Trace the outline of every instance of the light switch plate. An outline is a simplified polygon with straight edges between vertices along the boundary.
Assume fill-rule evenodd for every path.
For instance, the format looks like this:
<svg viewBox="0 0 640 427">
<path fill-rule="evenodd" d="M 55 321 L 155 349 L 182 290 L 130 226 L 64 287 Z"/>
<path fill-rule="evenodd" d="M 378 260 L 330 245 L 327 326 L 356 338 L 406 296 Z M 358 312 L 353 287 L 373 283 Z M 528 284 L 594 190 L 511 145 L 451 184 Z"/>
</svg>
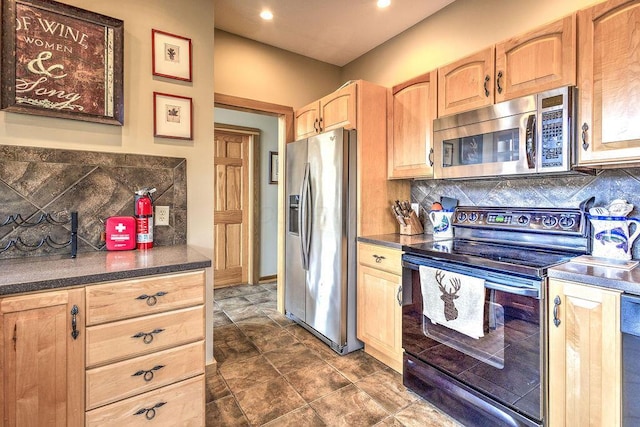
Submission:
<svg viewBox="0 0 640 427">
<path fill-rule="evenodd" d="M 155 211 L 154 224 L 158 226 L 168 226 L 169 224 L 169 219 L 170 207 L 168 206 L 156 206 Z"/>
</svg>

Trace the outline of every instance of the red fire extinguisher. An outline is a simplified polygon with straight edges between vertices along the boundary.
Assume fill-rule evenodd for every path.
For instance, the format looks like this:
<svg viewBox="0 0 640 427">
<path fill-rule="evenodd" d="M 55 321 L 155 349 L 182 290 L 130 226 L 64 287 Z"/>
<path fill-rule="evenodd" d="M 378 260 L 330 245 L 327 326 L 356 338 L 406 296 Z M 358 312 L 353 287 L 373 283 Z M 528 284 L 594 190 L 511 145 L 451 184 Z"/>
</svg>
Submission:
<svg viewBox="0 0 640 427">
<path fill-rule="evenodd" d="M 136 221 L 136 245 L 137 249 L 149 249 L 153 247 L 153 201 L 150 195 L 157 190 L 154 188 L 145 188 L 140 190 L 136 191 L 135 195 L 134 214 Z"/>
</svg>

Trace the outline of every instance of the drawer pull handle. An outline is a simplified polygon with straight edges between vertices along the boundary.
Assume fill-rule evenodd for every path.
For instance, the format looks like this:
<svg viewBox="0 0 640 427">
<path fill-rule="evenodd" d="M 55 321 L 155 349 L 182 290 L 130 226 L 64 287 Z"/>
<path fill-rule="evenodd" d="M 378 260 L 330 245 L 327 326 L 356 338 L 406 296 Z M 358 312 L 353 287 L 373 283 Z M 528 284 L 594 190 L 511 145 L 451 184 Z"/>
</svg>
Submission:
<svg viewBox="0 0 640 427">
<path fill-rule="evenodd" d="M 377 263 L 381 263 L 385 258 L 384 256 L 380 256 L 375 254 L 371 255 L 375 258 L 375 262 Z"/>
<path fill-rule="evenodd" d="M 143 408 L 137 411 L 134 415 L 140 415 L 144 414 L 147 420 L 151 420 L 155 417 L 156 413 L 156 409 L 161 407 L 165 405 L 167 403 L 165 402 L 159 402 L 152 407 L 150 408 Z"/>
<path fill-rule="evenodd" d="M 402 306 L 402 285 L 399 285 L 398 288 L 396 296 L 397 301 L 399 306 Z"/>
<path fill-rule="evenodd" d="M 152 334 L 157 334 L 164 331 L 164 329 L 154 329 L 153 331 L 146 333 L 148 332 L 140 332 L 132 336 L 132 338 L 143 338 L 143 342 L 146 344 L 150 344 L 153 340 L 154 339 L 154 335 Z"/>
<path fill-rule="evenodd" d="M 160 291 L 153 295 L 142 294 L 135 299 L 142 300 L 146 300 L 147 305 L 150 306 L 154 306 L 157 302 L 157 297 L 160 297 L 165 295 L 169 292 Z"/>
<path fill-rule="evenodd" d="M 73 306 L 70 312 L 71 316 L 71 322 L 72 330 L 71 335 L 74 340 L 76 340 L 79 335 L 80 332 L 78 331 L 77 324 L 77 316 L 79 312 L 79 309 L 77 305 L 73 305 Z"/>
<path fill-rule="evenodd" d="M 145 382 L 149 382 L 153 379 L 154 375 L 154 371 L 156 371 L 163 368 L 165 366 L 163 365 L 158 365 L 156 366 L 155 366 L 149 370 L 140 370 L 134 373 L 132 376 L 143 376 L 143 378 Z"/>
</svg>

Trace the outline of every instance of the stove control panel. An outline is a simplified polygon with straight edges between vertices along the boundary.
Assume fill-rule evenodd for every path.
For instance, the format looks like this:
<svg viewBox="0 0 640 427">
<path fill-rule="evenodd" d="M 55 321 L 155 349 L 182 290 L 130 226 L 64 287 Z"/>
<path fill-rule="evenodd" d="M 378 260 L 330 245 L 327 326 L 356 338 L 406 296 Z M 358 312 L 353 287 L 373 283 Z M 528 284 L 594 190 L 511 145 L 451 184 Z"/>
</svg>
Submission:
<svg viewBox="0 0 640 427">
<path fill-rule="evenodd" d="M 575 234 L 582 233 L 585 220 L 582 212 L 578 209 L 546 208 L 528 208 L 524 209 L 469 207 L 458 207 L 454 216 L 453 225 L 470 228 L 489 228 L 493 229 L 530 231 L 552 233 L 566 233 Z"/>
</svg>

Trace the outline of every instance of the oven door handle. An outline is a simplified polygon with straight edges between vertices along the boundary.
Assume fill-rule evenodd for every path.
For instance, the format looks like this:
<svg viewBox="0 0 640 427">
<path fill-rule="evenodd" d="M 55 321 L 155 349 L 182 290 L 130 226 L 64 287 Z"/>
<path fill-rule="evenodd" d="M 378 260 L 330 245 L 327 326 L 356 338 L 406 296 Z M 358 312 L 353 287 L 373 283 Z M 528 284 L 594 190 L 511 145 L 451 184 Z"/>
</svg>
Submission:
<svg viewBox="0 0 640 427">
<path fill-rule="evenodd" d="M 540 298 L 540 293 L 538 289 L 532 288 L 526 288 L 514 286 L 505 285 L 493 282 L 485 281 L 485 288 L 499 291 L 507 293 L 512 294 L 528 297 L 532 297 L 538 299 Z"/>
</svg>

